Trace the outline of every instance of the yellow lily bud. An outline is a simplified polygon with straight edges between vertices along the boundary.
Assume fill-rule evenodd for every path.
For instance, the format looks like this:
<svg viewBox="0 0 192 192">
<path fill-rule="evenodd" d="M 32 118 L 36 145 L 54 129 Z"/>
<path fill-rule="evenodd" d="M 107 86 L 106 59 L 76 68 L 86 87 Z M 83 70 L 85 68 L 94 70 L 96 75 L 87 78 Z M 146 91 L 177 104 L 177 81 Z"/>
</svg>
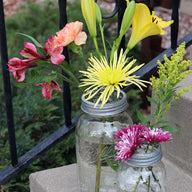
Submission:
<svg viewBox="0 0 192 192">
<path fill-rule="evenodd" d="M 81 0 L 81 5 L 82 13 L 88 28 L 89 32 L 91 36 L 92 37 L 96 37 L 97 33 L 96 28 L 96 14 L 95 1 L 93 0 Z"/>
<path fill-rule="evenodd" d="M 130 0 L 126 0 L 127 4 L 128 7 L 129 1 Z"/>
<path fill-rule="evenodd" d="M 98 4 L 96 3 L 95 2 L 96 10 L 96 17 L 97 21 L 99 24 L 102 23 L 102 16 L 100 8 Z"/>
<path fill-rule="evenodd" d="M 128 30 L 132 22 L 132 20 L 135 10 L 135 1 L 131 1 L 128 5 L 124 13 L 123 19 L 122 20 L 120 32 L 120 36 L 123 36 Z"/>
</svg>

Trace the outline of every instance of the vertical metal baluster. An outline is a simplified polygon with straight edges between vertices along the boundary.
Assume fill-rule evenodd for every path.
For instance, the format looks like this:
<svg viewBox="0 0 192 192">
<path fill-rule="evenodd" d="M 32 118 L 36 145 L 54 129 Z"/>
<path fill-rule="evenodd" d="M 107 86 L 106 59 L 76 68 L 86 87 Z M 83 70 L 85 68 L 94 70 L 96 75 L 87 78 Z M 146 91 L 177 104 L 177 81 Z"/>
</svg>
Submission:
<svg viewBox="0 0 192 192">
<path fill-rule="evenodd" d="M 63 100 L 64 110 L 65 122 L 66 126 L 72 125 L 71 124 L 71 95 L 70 90 L 69 83 L 68 83 L 64 81 L 63 84 Z M 60 15 L 60 29 L 62 29 L 67 23 L 66 5 L 66 0 L 58 0 Z M 65 59 L 69 64 L 69 58 L 68 51 L 67 47 L 64 47 L 64 49 L 63 54 L 65 55 Z M 62 73 L 65 75 L 63 71 Z"/>
<path fill-rule="evenodd" d="M 172 0 L 172 18 L 174 21 L 174 22 L 171 26 L 171 47 L 172 49 L 176 49 L 177 45 L 178 32 L 179 24 L 179 8 L 180 0 Z"/>
<path fill-rule="evenodd" d="M 125 11 L 127 4 L 126 6 L 126 1 L 124 0 L 117 0 L 118 8 L 118 35 L 120 31 L 120 30 L 123 17 Z M 126 49 L 125 48 L 125 35 L 122 39 L 120 46 L 120 48 Z"/>
<path fill-rule="evenodd" d="M 2 69 L 4 85 L 5 99 L 6 104 L 7 122 L 9 138 L 10 149 L 11 161 L 13 166 L 17 165 L 18 164 L 18 160 L 17 153 L 15 135 L 14 120 L 13 115 L 12 98 L 11 93 L 10 78 L 7 64 L 8 60 L 7 47 L 6 38 L 6 34 L 4 17 L 3 0 L 0 0 L 0 43 L 1 55 Z"/>
</svg>

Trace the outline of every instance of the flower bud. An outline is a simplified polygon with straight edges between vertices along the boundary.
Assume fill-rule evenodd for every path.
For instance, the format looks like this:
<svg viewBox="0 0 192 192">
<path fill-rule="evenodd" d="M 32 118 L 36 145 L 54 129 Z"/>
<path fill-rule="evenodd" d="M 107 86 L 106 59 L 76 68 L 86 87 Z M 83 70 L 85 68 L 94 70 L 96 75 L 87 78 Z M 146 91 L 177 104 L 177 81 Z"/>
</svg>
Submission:
<svg viewBox="0 0 192 192">
<path fill-rule="evenodd" d="M 100 8 L 98 4 L 96 3 L 95 2 L 96 10 L 96 18 L 98 23 L 101 24 L 102 22 L 102 16 Z"/>
<path fill-rule="evenodd" d="M 81 5 L 82 13 L 88 28 L 89 32 L 91 36 L 92 37 L 96 37 L 97 33 L 96 28 L 96 11 L 95 4 L 94 0 L 81 0 Z"/>
<path fill-rule="evenodd" d="M 124 13 L 123 19 L 122 20 L 120 32 L 120 36 L 123 36 L 128 30 L 132 22 L 132 20 L 135 10 L 135 1 L 131 1 L 128 5 Z"/>
</svg>

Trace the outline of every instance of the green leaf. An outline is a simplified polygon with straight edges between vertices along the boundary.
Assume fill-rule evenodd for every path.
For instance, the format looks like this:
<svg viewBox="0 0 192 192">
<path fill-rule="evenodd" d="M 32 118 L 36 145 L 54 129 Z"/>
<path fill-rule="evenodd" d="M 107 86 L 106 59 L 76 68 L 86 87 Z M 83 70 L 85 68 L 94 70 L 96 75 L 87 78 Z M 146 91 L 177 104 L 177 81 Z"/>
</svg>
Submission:
<svg viewBox="0 0 192 192">
<path fill-rule="evenodd" d="M 163 102 L 166 102 L 170 100 L 171 98 L 172 97 L 173 97 L 175 90 L 173 89 L 169 91 L 167 95 L 163 100 Z"/>
<path fill-rule="evenodd" d="M 42 46 L 36 39 L 29 35 L 22 33 L 18 33 L 18 34 L 26 37 L 32 40 L 33 43 L 38 47 L 42 47 Z"/>
<path fill-rule="evenodd" d="M 173 122 L 166 120 L 160 120 L 160 121 L 156 123 L 161 124 L 165 124 L 166 123 L 171 124 Z"/>
<path fill-rule="evenodd" d="M 177 129 L 172 126 L 168 125 L 163 125 L 165 126 L 161 126 L 162 129 L 170 132 L 175 133 L 179 135 L 181 135 L 181 134 Z"/>
<path fill-rule="evenodd" d="M 61 65 L 60 65 L 64 72 L 68 75 L 74 80 L 76 84 L 79 84 L 79 81 L 78 80 L 73 73 L 73 70 L 72 69 L 66 61 L 63 61 Z"/>
<path fill-rule="evenodd" d="M 156 104 L 156 103 L 155 99 L 152 98 L 147 96 L 147 100 L 151 103 Z"/>
<path fill-rule="evenodd" d="M 18 34 L 28 38 L 36 45 L 37 49 L 37 50 L 40 54 L 45 56 L 46 54 L 46 52 L 43 47 L 36 39 L 29 35 L 22 33 L 18 33 Z"/>
<path fill-rule="evenodd" d="M 152 115 L 148 115 L 150 116 L 144 117 L 143 125 L 144 124 L 145 124 L 155 117 L 157 115 L 153 114 Z"/>
<path fill-rule="evenodd" d="M 42 46 L 36 39 L 29 35 L 22 33 L 18 33 L 18 34 L 28 38 L 32 40 L 30 41 L 34 41 L 32 42 L 38 47 L 42 47 Z"/>
<path fill-rule="evenodd" d="M 143 125 L 143 121 L 145 120 L 145 118 L 142 113 L 138 110 L 137 109 L 137 114 L 138 118 L 141 122 Z"/>
<path fill-rule="evenodd" d="M 115 171 L 117 171 L 118 165 L 114 165 L 109 159 L 107 156 L 108 155 L 105 155 L 105 159 L 108 165 Z"/>
<path fill-rule="evenodd" d="M 41 74 L 40 74 L 38 70 L 31 70 L 30 78 L 28 78 L 28 83 L 32 83 L 36 82 L 40 80 L 42 80 Z"/>
<path fill-rule="evenodd" d="M 22 82 L 23 83 L 19 82 L 21 83 L 17 83 L 16 86 L 20 88 L 25 88 L 29 86 L 30 85 L 32 85 L 30 83 L 26 83 Z"/>
<path fill-rule="evenodd" d="M 41 60 L 37 61 L 35 61 L 35 65 L 36 64 L 39 66 L 46 66 L 47 65 L 47 61 Z"/>
<path fill-rule="evenodd" d="M 57 75 L 55 74 L 53 75 L 49 75 L 44 77 L 43 80 L 47 82 L 51 82 L 51 81 L 56 79 L 57 77 Z"/>
</svg>

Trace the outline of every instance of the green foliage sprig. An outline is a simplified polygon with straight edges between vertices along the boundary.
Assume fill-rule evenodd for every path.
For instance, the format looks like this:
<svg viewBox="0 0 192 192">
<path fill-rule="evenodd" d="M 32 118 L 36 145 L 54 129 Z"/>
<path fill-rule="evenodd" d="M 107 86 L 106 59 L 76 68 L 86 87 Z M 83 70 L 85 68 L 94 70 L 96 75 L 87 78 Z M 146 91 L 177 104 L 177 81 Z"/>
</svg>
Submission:
<svg viewBox="0 0 192 192">
<path fill-rule="evenodd" d="M 165 55 L 164 58 L 165 62 L 163 63 L 162 64 L 159 60 L 158 63 L 158 78 L 154 76 L 150 79 L 152 84 L 152 87 L 155 93 L 154 97 L 153 98 L 149 97 L 147 98 L 149 102 L 155 106 L 155 108 L 154 113 L 149 116 L 145 118 L 140 112 L 138 112 L 138 116 L 141 121 L 143 124 L 151 122 L 149 126 L 154 127 L 158 127 L 156 126 L 161 125 L 161 128 L 171 132 L 178 133 L 180 132 L 177 129 L 170 125 L 170 124 L 174 124 L 177 128 L 179 125 L 178 125 L 166 120 L 163 120 L 164 115 L 167 113 L 174 104 L 174 102 L 180 98 L 185 92 L 189 91 L 192 87 L 192 86 L 188 87 L 184 87 L 179 90 L 179 88 L 180 88 L 178 84 L 190 74 L 192 73 L 192 70 L 188 70 L 188 68 L 191 64 L 191 60 L 184 60 L 183 57 L 185 53 L 185 42 L 184 42 L 177 48 L 176 53 L 172 55 L 170 59 Z"/>
</svg>

